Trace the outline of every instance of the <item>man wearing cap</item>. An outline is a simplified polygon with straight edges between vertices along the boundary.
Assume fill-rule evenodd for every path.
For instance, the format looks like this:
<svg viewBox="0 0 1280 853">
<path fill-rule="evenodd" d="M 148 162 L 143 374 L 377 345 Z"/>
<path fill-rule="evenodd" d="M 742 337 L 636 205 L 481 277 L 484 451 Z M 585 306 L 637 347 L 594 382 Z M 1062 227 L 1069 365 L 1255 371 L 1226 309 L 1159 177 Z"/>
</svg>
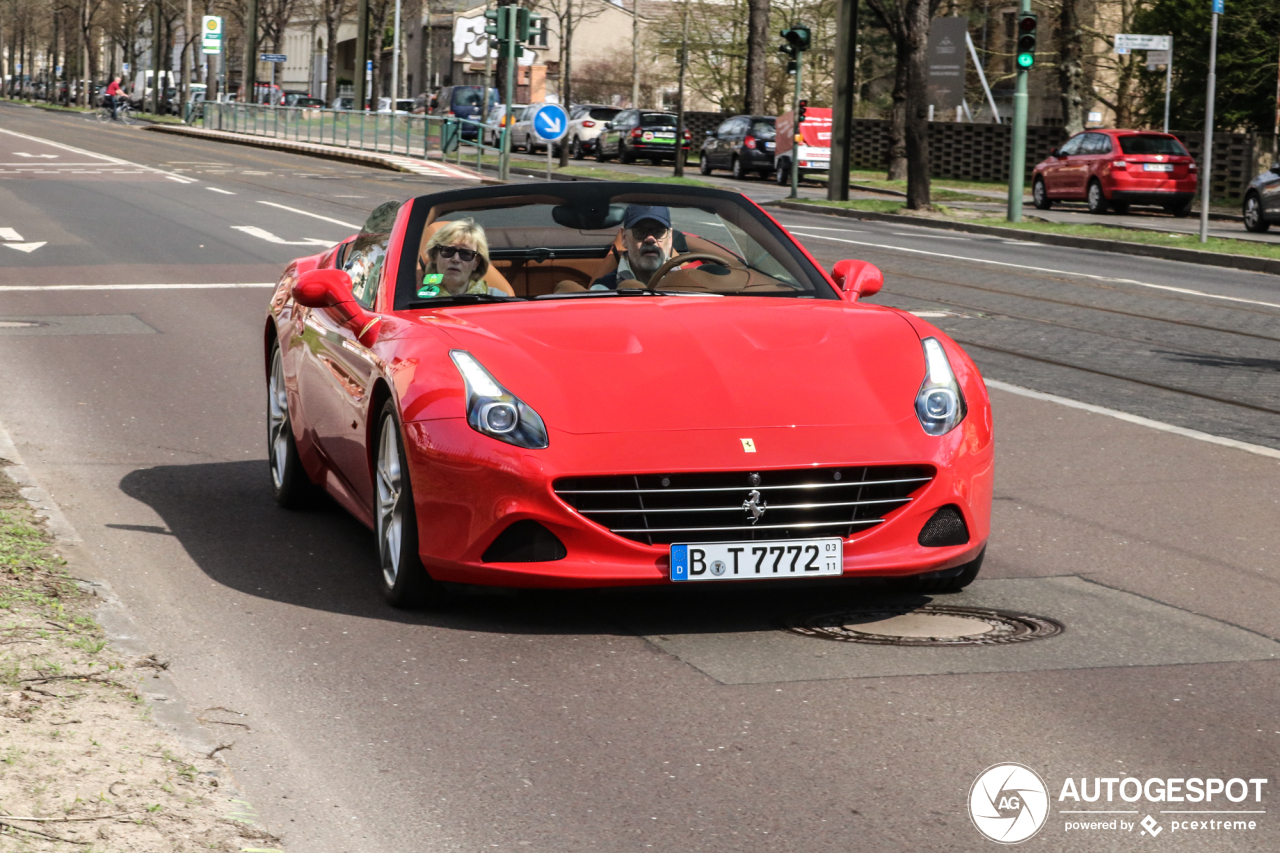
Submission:
<svg viewBox="0 0 1280 853">
<path fill-rule="evenodd" d="M 647 287 L 653 273 L 672 256 L 673 235 L 669 209 L 665 206 L 656 206 L 632 204 L 626 208 L 621 232 L 624 254 L 620 257 L 616 271 L 604 275 L 591 284 L 591 290 L 617 290 L 619 283 L 635 281 Z"/>
</svg>

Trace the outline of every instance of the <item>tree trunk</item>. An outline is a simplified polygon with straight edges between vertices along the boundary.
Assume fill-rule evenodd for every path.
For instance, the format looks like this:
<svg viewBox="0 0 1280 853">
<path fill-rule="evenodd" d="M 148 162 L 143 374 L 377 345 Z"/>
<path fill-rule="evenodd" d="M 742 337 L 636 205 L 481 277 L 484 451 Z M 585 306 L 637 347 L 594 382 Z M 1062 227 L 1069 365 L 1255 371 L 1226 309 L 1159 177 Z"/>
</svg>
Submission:
<svg viewBox="0 0 1280 853">
<path fill-rule="evenodd" d="M 895 78 L 892 96 L 892 105 L 888 127 L 889 133 L 889 141 L 887 171 L 887 180 L 903 180 L 907 178 L 907 154 L 906 135 L 908 88 L 908 70 L 906 64 L 900 58 L 895 67 Z M 898 57 L 904 57 L 905 47 L 896 40 Z"/>
<path fill-rule="evenodd" d="M 383 43 L 388 11 L 388 0 L 380 0 L 376 3 L 371 3 L 371 20 L 369 30 L 369 58 L 373 63 L 372 67 L 369 97 L 370 109 L 375 112 L 378 110 L 378 100 L 381 96 L 381 78 Z M 358 72 L 364 71 L 360 68 Z"/>
<path fill-rule="evenodd" d="M 336 48 L 338 29 L 341 23 L 342 13 L 345 0 L 326 0 L 324 10 L 326 34 L 326 81 L 324 98 L 326 106 L 331 106 L 337 96 L 336 65 Z"/>
<path fill-rule="evenodd" d="M 764 115 L 767 84 L 768 54 L 769 0 L 748 0 L 748 29 L 744 112 L 753 115 Z"/>
<path fill-rule="evenodd" d="M 931 18 L 929 0 L 909 0 L 905 10 L 906 36 L 907 99 L 906 106 L 907 208 L 914 210 L 926 210 L 930 208 L 930 162 L 928 132 L 927 53 Z"/>
<path fill-rule="evenodd" d="M 1078 0 L 1063 0 L 1058 25 L 1059 49 L 1058 78 L 1064 127 L 1067 135 L 1073 135 L 1083 130 L 1085 122 L 1083 56 L 1085 36 L 1080 26 Z"/>
</svg>

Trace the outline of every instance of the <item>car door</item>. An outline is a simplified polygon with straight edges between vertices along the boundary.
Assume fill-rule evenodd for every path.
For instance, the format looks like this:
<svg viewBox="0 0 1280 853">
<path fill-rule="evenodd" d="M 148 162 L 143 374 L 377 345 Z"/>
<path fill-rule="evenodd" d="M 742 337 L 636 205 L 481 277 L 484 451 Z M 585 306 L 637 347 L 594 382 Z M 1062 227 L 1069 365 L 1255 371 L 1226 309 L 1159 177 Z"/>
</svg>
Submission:
<svg viewBox="0 0 1280 853">
<path fill-rule="evenodd" d="M 307 309 L 304 321 L 304 347 L 299 372 L 300 395 L 305 399 L 308 422 L 329 469 L 337 478 L 339 488 L 346 491 L 357 506 L 370 508 L 373 498 L 366 445 L 368 432 L 367 398 L 374 370 L 374 356 L 356 337 L 359 330 L 348 328 L 338 314 L 329 309 Z M 364 229 L 346 249 L 340 265 L 352 279 L 352 292 L 357 302 L 367 310 L 371 309 L 381 280 L 390 237 L 390 227 L 399 204 L 388 203 L 377 208 Z M 385 225 L 385 231 L 368 232 L 371 225 L 377 227 Z"/>
<path fill-rule="evenodd" d="M 722 122 L 717 128 L 709 148 L 710 162 L 713 168 L 725 168 L 726 164 L 726 141 L 731 134 L 731 129 L 735 119 L 731 118 Z"/>
<path fill-rule="evenodd" d="M 1098 154 L 1104 147 L 1109 149 L 1109 142 L 1103 134 L 1088 132 L 1084 135 L 1078 152 L 1071 156 L 1069 164 L 1065 171 L 1066 196 L 1070 198 L 1086 198 L 1087 186 L 1099 159 Z"/>
<path fill-rule="evenodd" d="M 1061 198 L 1067 195 L 1069 186 L 1068 173 L 1072 156 L 1078 155 L 1082 143 L 1087 134 L 1081 133 L 1073 137 L 1059 147 L 1057 156 L 1045 169 L 1043 173 L 1047 194 L 1052 198 Z"/>
<path fill-rule="evenodd" d="M 727 137 L 722 140 L 723 155 L 726 168 L 731 168 L 734 155 L 739 152 L 750 125 L 750 117 L 742 116 L 737 116 L 729 124 Z"/>
<path fill-rule="evenodd" d="M 1280 164 L 1276 164 L 1268 171 L 1259 176 L 1259 190 L 1262 213 L 1265 219 L 1272 221 L 1280 217 L 1280 170 Z"/>
<path fill-rule="evenodd" d="M 1103 133 L 1094 133 L 1091 140 L 1086 143 L 1087 149 L 1086 153 L 1087 169 L 1084 175 L 1084 182 L 1086 191 L 1090 181 L 1096 177 L 1105 182 L 1103 175 L 1109 171 L 1106 167 L 1112 158 L 1114 146 L 1110 135 Z"/>
</svg>

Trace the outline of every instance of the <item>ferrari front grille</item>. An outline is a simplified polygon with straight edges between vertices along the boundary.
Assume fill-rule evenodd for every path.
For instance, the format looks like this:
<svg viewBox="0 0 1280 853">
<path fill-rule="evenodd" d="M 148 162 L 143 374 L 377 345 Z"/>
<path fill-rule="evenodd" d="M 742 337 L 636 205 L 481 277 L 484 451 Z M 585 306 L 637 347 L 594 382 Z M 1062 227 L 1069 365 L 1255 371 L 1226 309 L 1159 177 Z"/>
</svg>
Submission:
<svg viewBox="0 0 1280 853">
<path fill-rule="evenodd" d="M 554 483 L 555 493 L 580 514 L 625 538 L 651 545 L 700 542 L 810 538 L 836 535 L 847 538 L 882 523 L 888 513 L 912 501 L 913 495 L 931 481 L 934 471 L 929 466 L 861 466 L 853 467 L 741 472 L 623 475 L 561 478 Z"/>
</svg>

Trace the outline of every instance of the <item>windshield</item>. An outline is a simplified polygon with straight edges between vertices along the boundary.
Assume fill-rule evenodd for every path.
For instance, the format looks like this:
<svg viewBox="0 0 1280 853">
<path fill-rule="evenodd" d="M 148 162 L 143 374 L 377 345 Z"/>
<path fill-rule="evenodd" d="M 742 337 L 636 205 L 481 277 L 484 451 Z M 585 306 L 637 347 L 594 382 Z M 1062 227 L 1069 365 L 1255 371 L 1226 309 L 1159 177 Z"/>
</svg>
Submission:
<svg viewBox="0 0 1280 853">
<path fill-rule="evenodd" d="M 640 116 L 640 125 L 647 127 L 674 127 L 678 121 L 675 115 L 663 113 L 642 113 Z"/>
<path fill-rule="evenodd" d="M 477 286 L 457 298 L 431 287 L 431 297 L 466 299 L 482 304 L 491 300 L 553 300 L 646 295 L 733 296 L 839 299 L 825 277 L 781 230 L 749 202 L 734 193 L 700 190 L 664 192 L 634 184 L 570 184 L 566 189 L 532 188 L 504 196 L 482 191 L 446 193 L 417 200 L 405 240 L 407 246 L 397 278 L 396 309 L 431 307 L 421 297 L 424 281 L 434 273 L 429 243 L 435 234 L 457 220 L 470 220 L 482 228 L 489 248 L 490 271 L 483 273 L 485 287 Z M 670 230 L 651 219 L 640 220 L 627 232 L 636 247 L 635 234 L 658 228 L 665 246 L 660 260 L 627 250 L 622 225 L 630 205 L 646 205 L 666 213 Z M 655 279 L 661 263 L 680 256 L 690 256 Z"/>
<path fill-rule="evenodd" d="M 1128 155 L 1187 155 L 1186 150 L 1176 138 L 1172 137 L 1156 135 L 1126 135 L 1118 137 L 1122 153 Z"/>
</svg>

